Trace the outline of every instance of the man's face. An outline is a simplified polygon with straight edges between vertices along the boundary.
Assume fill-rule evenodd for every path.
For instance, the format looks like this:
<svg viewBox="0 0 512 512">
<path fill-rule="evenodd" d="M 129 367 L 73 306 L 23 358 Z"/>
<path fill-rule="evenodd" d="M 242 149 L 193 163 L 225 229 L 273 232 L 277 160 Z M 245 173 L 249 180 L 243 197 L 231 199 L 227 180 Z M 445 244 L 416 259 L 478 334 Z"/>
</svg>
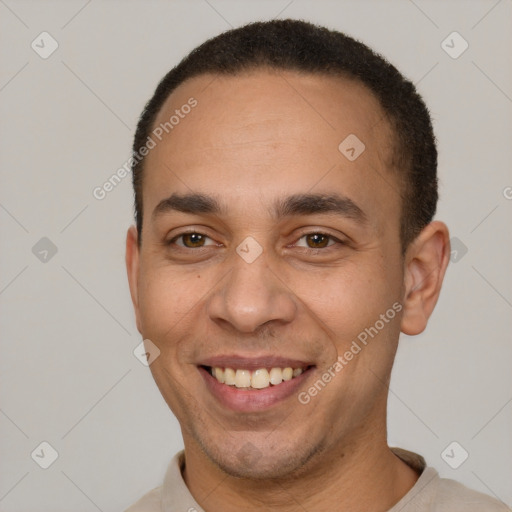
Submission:
<svg viewBox="0 0 512 512">
<path fill-rule="evenodd" d="M 314 462 L 322 454 L 334 457 L 364 440 L 385 435 L 386 386 L 400 333 L 400 315 L 396 307 L 403 297 L 403 268 L 399 236 L 400 204 L 398 181 L 387 165 L 390 155 L 390 133 L 376 99 L 362 86 L 352 81 L 286 72 L 273 73 L 261 70 L 234 77 L 202 76 L 185 82 L 173 93 L 158 116 L 155 126 L 165 122 L 193 96 L 198 103 L 146 157 L 143 191 L 143 236 L 133 288 L 138 329 L 162 351 L 150 367 L 162 394 L 180 422 L 186 446 L 201 448 L 211 461 L 233 475 L 253 477 L 287 475 Z M 285 373 L 271 368 L 303 368 L 301 376 L 259 389 L 226 385 L 207 372 L 211 367 L 239 369 L 238 383 L 246 386 L 252 370 L 265 369 L 278 381 Z M 366 147 L 354 161 L 350 160 L 362 148 L 352 136 L 340 152 L 339 144 L 353 133 Z M 308 391 L 328 372 L 332 377 L 315 391 Z M 267 384 L 264 370 L 255 383 Z M 333 368 L 339 355 L 345 362 Z M 350 361 L 343 355 L 353 347 Z M 395 303 L 395 314 L 388 313 Z"/>
</svg>

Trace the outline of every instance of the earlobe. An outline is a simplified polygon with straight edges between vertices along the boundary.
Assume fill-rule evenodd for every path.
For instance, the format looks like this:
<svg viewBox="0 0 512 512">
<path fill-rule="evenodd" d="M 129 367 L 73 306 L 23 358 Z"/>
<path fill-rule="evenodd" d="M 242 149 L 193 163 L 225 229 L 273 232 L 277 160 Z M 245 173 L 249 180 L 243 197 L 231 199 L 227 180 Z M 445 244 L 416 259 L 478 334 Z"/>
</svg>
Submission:
<svg viewBox="0 0 512 512">
<path fill-rule="evenodd" d="M 139 258 L 138 235 L 137 230 L 135 226 L 132 226 L 127 230 L 125 259 L 130 292 L 135 314 L 137 329 L 142 334 L 141 329 L 139 309 L 138 298 L 138 287 L 139 265 Z"/>
<path fill-rule="evenodd" d="M 415 335 L 421 333 L 426 327 L 429 318 L 438 300 L 445 273 L 449 260 L 450 251 L 449 232 L 445 224 L 437 220 L 427 225 L 409 247 L 405 257 L 404 293 L 403 302 L 404 307 L 401 325 L 402 332 L 409 335 Z"/>
</svg>

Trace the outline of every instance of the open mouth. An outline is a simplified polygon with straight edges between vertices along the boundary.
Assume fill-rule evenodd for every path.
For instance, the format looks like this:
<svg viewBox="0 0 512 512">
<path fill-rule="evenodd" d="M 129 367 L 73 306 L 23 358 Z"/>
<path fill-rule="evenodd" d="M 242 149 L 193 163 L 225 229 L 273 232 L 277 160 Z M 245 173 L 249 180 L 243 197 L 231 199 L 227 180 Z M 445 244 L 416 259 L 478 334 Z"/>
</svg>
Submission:
<svg viewBox="0 0 512 512">
<path fill-rule="evenodd" d="M 236 369 L 228 367 L 208 366 L 202 365 L 200 366 L 221 384 L 242 390 L 259 390 L 278 386 L 285 382 L 295 379 L 311 368 L 313 366 L 295 367 L 297 368 L 287 367 L 283 367 L 259 368 L 254 370 L 244 369 Z"/>
</svg>

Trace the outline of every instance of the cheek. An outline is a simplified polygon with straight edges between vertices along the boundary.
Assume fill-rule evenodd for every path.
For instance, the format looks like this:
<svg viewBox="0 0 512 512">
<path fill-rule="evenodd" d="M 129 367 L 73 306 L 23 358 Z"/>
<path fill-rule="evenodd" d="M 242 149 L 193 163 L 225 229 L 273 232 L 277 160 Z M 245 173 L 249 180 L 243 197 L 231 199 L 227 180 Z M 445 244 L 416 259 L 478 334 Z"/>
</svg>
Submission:
<svg viewBox="0 0 512 512">
<path fill-rule="evenodd" d="M 179 418 L 197 399 L 191 391 L 200 383 L 200 376 L 192 370 L 191 363 L 196 355 L 197 341 L 205 337 L 200 335 L 203 330 L 196 320 L 202 315 L 200 308 L 204 308 L 204 298 L 213 285 L 201 274 L 183 269 L 172 269 L 166 266 L 148 264 L 146 270 L 142 271 L 139 292 L 139 303 L 142 332 L 143 337 L 152 341 L 160 349 L 160 354 L 150 367 L 153 377 L 170 408 Z"/>
<path fill-rule="evenodd" d="M 349 262 L 345 265 L 311 272 L 304 272 L 296 271 L 287 276 L 287 281 L 292 289 L 303 304 L 325 329 L 329 331 L 330 337 L 334 337 L 337 344 L 348 343 L 363 330 L 377 321 L 380 315 L 390 308 L 399 295 L 392 288 L 393 284 L 386 279 L 389 274 L 370 264 L 363 261 Z"/>
<path fill-rule="evenodd" d="M 172 333 L 180 332 L 187 323 L 187 318 L 193 314 L 196 308 L 200 306 L 201 300 L 208 292 L 209 284 L 199 273 L 181 269 L 174 269 L 148 264 L 146 270 L 142 271 L 139 292 L 139 304 L 143 335 L 151 339 L 151 335 L 157 339 L 172 336 Z"/>
<path fill-rule="evenodd" d="M 330 424 L 345 424 L 349 418 L 356 424 L 363 421 L 366 415 L 370 415 L 376 403 L 381 399 L 394 357 L 400 330 L 400 301 L 399 288 L 389 274 L 369 266 L 359 266 L 350 268 L 331 270 L 328 277 L 305 275 L 295 281 L 297 293 L 309 310 L 317 319 L 316 325 L 324 330 L 333 348 L 334 358 L 327 367 L 319 369 L 318 379 L 330 382 L 325 386 L 314 383 L 305 392 L 318 409 L 317 415 Z M 339 415 L 340 410 L 344 410 L 344 415 Z"/>
</svg>

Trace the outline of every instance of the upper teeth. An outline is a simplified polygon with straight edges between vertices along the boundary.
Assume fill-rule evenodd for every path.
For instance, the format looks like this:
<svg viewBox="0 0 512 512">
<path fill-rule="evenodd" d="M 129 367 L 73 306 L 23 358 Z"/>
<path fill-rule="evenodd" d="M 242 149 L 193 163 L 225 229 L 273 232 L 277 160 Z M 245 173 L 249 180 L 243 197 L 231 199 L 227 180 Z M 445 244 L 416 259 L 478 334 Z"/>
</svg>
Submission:
<svg viewBox="0 0 512 512">
<path fill-rule="evenodd" d="M 269 388 L 270 384 L 277 385 L 284 381 L 287 381 L 298 376 L 303 372 L 303 368 L 293 368 L 289 367 L 283 368 L 276 367 L 269 370 L 262 368 L 252 371 L 244 369 L 239 369 L 235 370 L 230 368 L 211 367 L 211 374 L 221 383 L 235 386 L 238 388 L 247 388 L 251 387 L 255 389 Z"/>
</svg>

